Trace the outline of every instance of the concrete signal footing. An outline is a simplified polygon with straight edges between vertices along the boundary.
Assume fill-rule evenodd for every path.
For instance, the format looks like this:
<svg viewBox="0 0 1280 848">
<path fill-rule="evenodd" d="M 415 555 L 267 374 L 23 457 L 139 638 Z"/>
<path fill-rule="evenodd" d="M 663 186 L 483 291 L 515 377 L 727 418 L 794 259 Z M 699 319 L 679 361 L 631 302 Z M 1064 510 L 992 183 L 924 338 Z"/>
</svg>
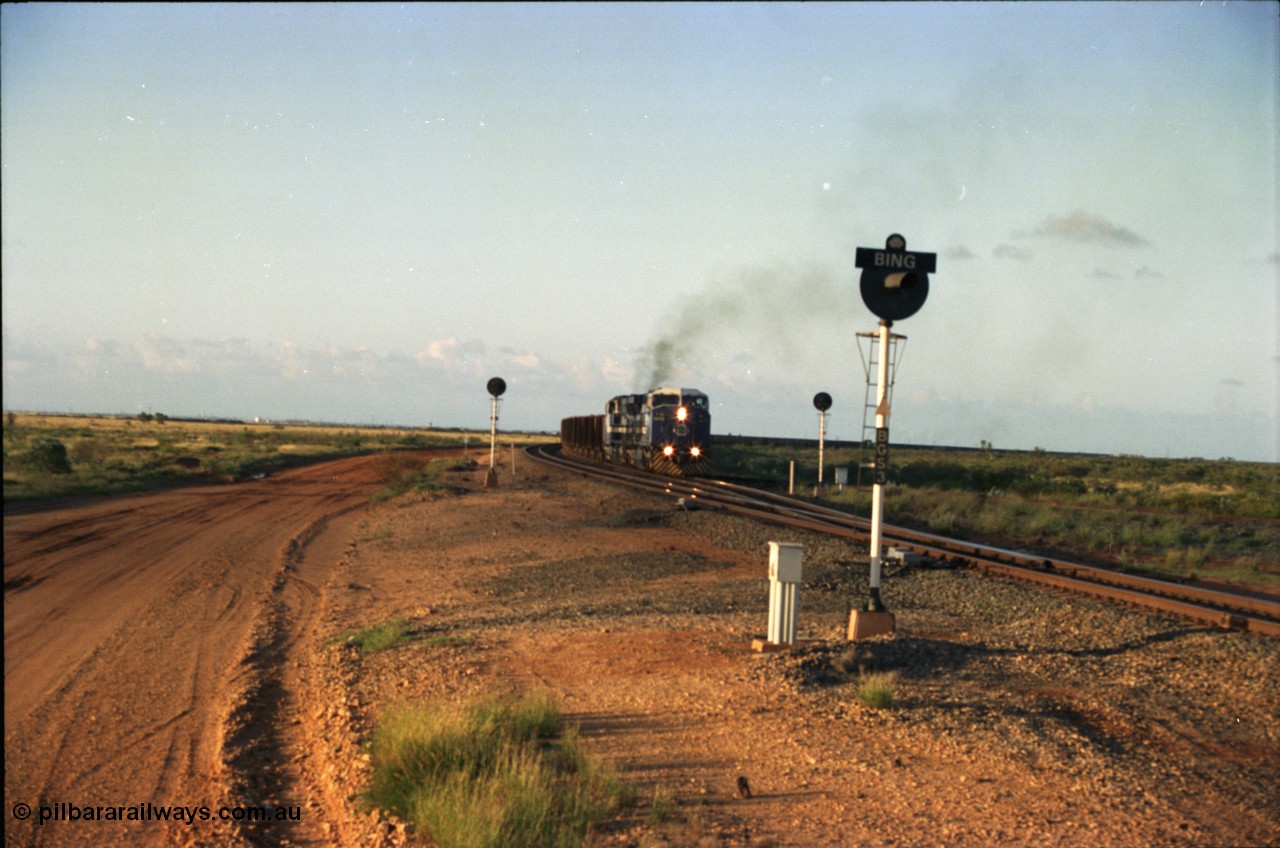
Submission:
<svg viewBox="0 0 1280 848">
<path fill-rule="evenodd" d="M 875 611 L 853 610 L 850 615 L 847 637 L 850 642 L 875 636 L 894 633 L 896 628 L 895 616 L 892 612 L 882 611 Z"/>
<path fill-rule="evenodd" d="M 800 639 L 793 643 L 780 643 L 772 642 L 765 638 L 753 638 L 752 643 L 752 650 L 757 653 L 766 654 L 808 648 L 823 641 L 810 638 Z"/>
</svg>

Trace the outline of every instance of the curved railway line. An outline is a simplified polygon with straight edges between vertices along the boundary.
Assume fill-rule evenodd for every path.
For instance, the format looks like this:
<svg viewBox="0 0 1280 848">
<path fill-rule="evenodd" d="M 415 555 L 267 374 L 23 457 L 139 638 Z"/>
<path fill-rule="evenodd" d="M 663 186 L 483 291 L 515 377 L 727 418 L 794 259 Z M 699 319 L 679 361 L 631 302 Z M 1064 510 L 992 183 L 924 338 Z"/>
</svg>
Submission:
<svg viewBox="0 0 1280 848">
<path fill-rule="evenodd" d="M 882 536 L 886 549 L 891 545 L 943 564 L 973 567 L 987 573 L 1126 604 L 1218 626 L 1280 638 L 1280 604 L 1273 600 L 1155 579 L 1018 551 L 964 541 L 886 524 Z M 670 478 L 562 456 L 559 445 L 536 445 L 525 450 L 532 459 L 599 480 L 677 498 L 688 505 L 721 510 L 769 522 L 852 539 L 864 540 L 870 535 L 870 521 L 836 509 L 727 482 L 704 478 Z"/>
</svg>

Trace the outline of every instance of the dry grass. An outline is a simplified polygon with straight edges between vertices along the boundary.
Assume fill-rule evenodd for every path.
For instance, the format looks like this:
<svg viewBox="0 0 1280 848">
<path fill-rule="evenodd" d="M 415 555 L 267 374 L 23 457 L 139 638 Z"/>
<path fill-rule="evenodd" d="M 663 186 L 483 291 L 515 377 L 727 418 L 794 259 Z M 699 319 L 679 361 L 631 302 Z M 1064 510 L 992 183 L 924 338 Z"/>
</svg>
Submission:
<svg viewBox="0 0 1280 848">
<path fill-rule="evenodd" d="M 574 728 L 563 728 L 558 708 L 548 696 L 533 695 L 518 700 L 478 703 L 461 710 L 407 708 L 388 714 L 377 725 L 371 747 L 375 772 L 364 801 L 408 819 L 439 848 L 575 848 L 584 844 L 591 829 L 634 801 L 633 792 L 585 750 Z"/>
<path fill-rule="evenodd" d="M 1280 473 L 1274 464 L 1228 460 L 1172 459 L 1061 454 L 902 448 L 895 452 L 886 494 L 886 521 L 899 524 L 919 524 L 946 535 L 1056 554 L 1066 559 L 1086 559 L 1175 578 L 1195 576 L 1232 582 L 1265 591 L 1280 592 L 1280 576 L 1271 565 L 1280 559 Z M 717 471 L 785 481 L 788 461 L 796 459 L 796 480 L 816 479 L 815 455 L 793 449 L 721 445 L 715 452 Z M 826 490 L 824 499 L 868 516 L 871 496 L 869 485 L 862 489 Z M 828 465 L 849 467 L 852 483 L 860 453 L 855 449 L 828 450 Z"/>
<path fill-rule="evenodd" d="M 40 415 L 7 412 L 4 427 L 4 497 L 6 502 L 142 490 L 190 482 L 224 481 L 314 460 L 365 453 L 420 448 L 455 447 L 488 439 L 488 433 L 407 428 L 384 428 L 268 423 L 249 423 L 108 417 Z M 63 446 L 70 461 L 70 472 L 53 473 L 36 460 L 41 442 L 51 440 Z M 390 477 L 403 478 L 405 468 L 391 468 L 401 459 L 388 459 Z M 520 436 L 521 442 L 545 440 L 546 436 Z"/>
</svg>

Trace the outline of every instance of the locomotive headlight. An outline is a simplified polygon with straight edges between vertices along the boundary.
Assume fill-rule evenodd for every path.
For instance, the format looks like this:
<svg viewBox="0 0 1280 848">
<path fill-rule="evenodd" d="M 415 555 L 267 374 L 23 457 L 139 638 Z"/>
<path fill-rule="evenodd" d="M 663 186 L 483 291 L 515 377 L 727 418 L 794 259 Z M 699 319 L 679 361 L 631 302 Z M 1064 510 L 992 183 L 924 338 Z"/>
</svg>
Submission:
<svg viewBox="0 0 1280 848">
<path fill-rule="evenodd" d="M 674 446 L 668 445 L 663 448 L 663 452 L 664 456 L 671 457 L 674 453 Z"/>
<path fill-rule="evenodd" d="M 695 458 L 699 457 L 701 453 L 700 447 L 696 446 L 692 446 L 690 449 L 690 455 Z"/>
<path fill-rule="evenodd" d="M 687 408 L 681 405 L 676 412 L 676 416 L 678 421 L 682 422 L 686 421 L 688 414 Z"/>
</svg>

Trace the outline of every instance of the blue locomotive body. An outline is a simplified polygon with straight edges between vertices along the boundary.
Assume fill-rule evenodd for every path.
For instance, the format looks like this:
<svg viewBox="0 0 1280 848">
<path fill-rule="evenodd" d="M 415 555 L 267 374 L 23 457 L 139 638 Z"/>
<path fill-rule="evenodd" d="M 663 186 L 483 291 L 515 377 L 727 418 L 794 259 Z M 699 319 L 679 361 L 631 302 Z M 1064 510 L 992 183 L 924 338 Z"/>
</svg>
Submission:
<svg viewBox="0 0 1280 848">
<path fill-rule="evenodd" d="M 564 451 L 578 456 L 680 476 L 706 473 L 711 439 L 709 401 L 704 393 L 694 389 L 662 387 L 643 394 L 621 395 L 608 400 L 604 415 L 574 417 L 562 420 L 561 438 Z"/>
</svg>

